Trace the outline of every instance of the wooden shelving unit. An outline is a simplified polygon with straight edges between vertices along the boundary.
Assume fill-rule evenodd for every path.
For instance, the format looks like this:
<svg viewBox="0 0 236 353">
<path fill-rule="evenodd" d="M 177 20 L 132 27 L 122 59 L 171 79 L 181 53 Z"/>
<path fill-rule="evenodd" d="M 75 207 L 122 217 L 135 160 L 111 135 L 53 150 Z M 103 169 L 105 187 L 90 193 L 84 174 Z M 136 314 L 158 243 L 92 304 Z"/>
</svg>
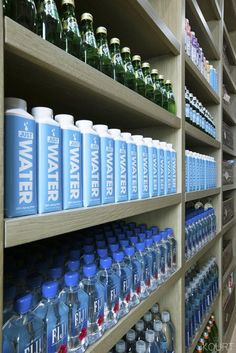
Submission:
<svg viewBox="0 0 236 353">
<path fill-rule="evenodd" d="M 216 195 L 220 193 L 221 189 L 220 187 L 212 189 L 198 191 L 190 192 L 185 193 L 185 201 L 188 202 L 190 201 L 202 199 L 207 197 Z"/>
</svg>

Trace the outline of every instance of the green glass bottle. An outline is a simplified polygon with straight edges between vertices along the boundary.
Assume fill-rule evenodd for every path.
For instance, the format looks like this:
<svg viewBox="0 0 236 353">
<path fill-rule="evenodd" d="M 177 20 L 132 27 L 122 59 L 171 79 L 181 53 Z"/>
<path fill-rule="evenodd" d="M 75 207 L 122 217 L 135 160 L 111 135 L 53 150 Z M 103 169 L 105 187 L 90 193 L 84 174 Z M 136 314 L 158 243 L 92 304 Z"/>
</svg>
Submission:
<svg viewBox="0 0 236 353">
<path fill-rule="evenodd" d="M 82 41 L 83 45 L 82 52 L 82 60 L 86 63 L 95 68 L 99 70 L 99 61 L 98 50 L 94 33 L 93 26 L 93 16 L 89 13 L 83 13 L 81 17 L 81 25 Z"/>
<path fill-rule="evenodd" d="M 61 17 L 62 27 L 62 41 L 63 49 L 68 53 L 78 58 L 80 58 L 82 41 L 77 21 L 75 14 L 75 7 L 74 0 L 62 0 L 62 13 Z"/>
<path fill-rule="evenodd" d="M 136 81 L 136 92 L 145 97 L 145 82 L 141 66 L 141 56 L 137 55 L 136 55 L 132 57 L 132 61 L 134 69 Z"/>
<path fill-rule="evenodd" d="M 33 0 L 15 0 L 11 2 L 11 17 L 17 22 L 30 30 L 34 32 L 36 32 L 36 28 L 37 12 L 36 8 L 35 3 Z M 9 1 L 5 2 L 5 4 L 8 5 L 8 9 L 10 9 L 9 7 L 10 5 Z"/>
<path fill-rule="evenodd" d="M 37 33 L 44 39 L 61 48 L 63 47 L 62 44 L 62 25 L 59 16 L 56 4 L 54 0 L 40 0 L 38 4 L 38 14 L 37 29 Z"/>
<path fill-rule="evenodd" d="M 164 109 L 168 110 L 168 97 L 164 81 L 164 77 L 163 75 L 159 75 L 158 78 L 159 84 L 161 89 L 162 95 L 162 105 L 161 105 Z"/>
<path fill-rule="evenodd" d="M 8 16 L 11 17 L 11 1 L 9 0 L 3 0 L 3 12 L 4 16 Z"/>
<path fill-rule="evenodd" d="M 125 71 L 123 62 L 120 51 L 120 40 L 117 38 L 112 38 L 110 41 L 110 51 L 113 67 L 113 79 L 123 84 L 124 84 L 125 78 Z"/>
<path fill-rule="evenodd" d="M 142 69 L 144 77 L 145 83 L 145 97 L 150 100 L 154 102 L 154 89 L 153 82 L 151 77 L 150 68 L 150 64 L 146 62 L 142 64 Z"/>
<path fill-rule="evenodd" d="M 172 88 L 172 85 L 170 80 L 166 80 L 166 83 L 165 83 L 168 99 L 168 111 L 171 113 L 176 114 L 176 105 L 174 96 Z"/>
<path fill-rule="evenodd" d="M 102 72 L 113 79 L 113 66 L 112 64 L 110 52 L 107 40 L 107 29 L 104 27 L 98 27 L 96 30 L 96 37 L 98 50 L 99 58 L 99 68 L 101 72 Z"/>
<path fill-rule="evenodd" d="M 160 106 L 162 106 L 162 93 L 160 85 L 158 79 L 158 70 L 156 69 L 152 69 L 151 71 L 151 75 L 154 87 L 154 99 L 156 104 Z"/>
<path fill-rule="evenodd" d="M 208 323 L 208 324 L 211 328 L 212 337 L 213 343 L 218 344 L 218 328 L 217 328 L 215 320 L 214 315 L 211 315 L 211 317 Z"/>
<path fill-rule="evenodd" d="M 121 54 L 125 70 L 125 86 L 133 90 L 137 89 L 136 88 L 136 83 L 135 74 L 131 59 L 131 53 L 130 48 L 126 47 L 123 47 L 121 50 Z"/>
</svg>

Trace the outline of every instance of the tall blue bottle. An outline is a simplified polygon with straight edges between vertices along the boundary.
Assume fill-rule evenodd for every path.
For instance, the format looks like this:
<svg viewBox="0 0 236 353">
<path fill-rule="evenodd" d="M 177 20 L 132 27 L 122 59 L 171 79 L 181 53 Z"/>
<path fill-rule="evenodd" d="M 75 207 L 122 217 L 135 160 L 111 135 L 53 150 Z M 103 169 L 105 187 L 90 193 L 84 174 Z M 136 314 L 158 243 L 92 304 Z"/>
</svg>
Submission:
<svg viewBox="0 0 236 353">
<path fill-rule="evenodd" d="M 28 115 L 26 103 L 24 100 L 16 98 L 5 98 L 5 117 L 4 121 L 5 133 L 4 141 L 5 155 L 4 163 L 5 163 L 4 171 L 5 173 L 4 177 L 5 183 L 4 201 L 5 217 L 13 217 L 37 214 L 36 177 L 36 126 L 34 118 L 29 113 Z"/>
<path fill-rule="evenodd" d="M 115 171 L 114 170 L 114 140 L 108 132 L 108 125 L 94 125 L 94 129 L 98 134 L 100 138 L 100 150 L 101 172 L 101 203 L 104 204 L 111 203 L 115 202 L 115 188 L 114 179 L 115 181 L 114 175 Z"/>
<path fill-rule="evenodd" d="M 68 333 L 68 308 L 63 302 L 59 300 L 58 295 L 58 282 L 45 282 L 42 286 L 42 294 L 43 298 L 39 304 L 34 310 L 34 314 L 44 321 L 44 334 L 45 352 L 48 353 L 66 352 L 67 347 Z"/>
<path fill-rule="evenodd" d="M 149 177 L 149 195 L 150 197 L 154 197 L 157 196 L 158 192 L 158 174 L 157 155 L 157 150 L 153 143 L 152 138 L 143 138 L 144 142 L 147 144 L 148 148 L 148 153 L 149 169 L 149 173 L 148 171 Z"/>
<path fill-rule="evenodd" d="M 76 125 L 79 129 L 81 133 L 82 137 L 82 170 L 83 176 L 82 180 L 83 196 L 83 203 L 85 207 L 99 205 L 101 202 L 101 176 L 100 145 L 100 139 L 98 135 L 94 129 L 92 121 L 86 120 L 80 120 L 76 121 Z"/>
<path fill-rule="evenodd" d="M 121 133 L 120 129 L 109 129 L 108 131 L 111 136 L 113 137 L 115 146 L 115 202 L 127 201 L 128 199 L 128 186 L 127 163 L 127 144 L 125 140 L 121 135 Z"/>
<path fill-rule="evenodd" d="M 38 205 L 38 213 L 46 213 L 56 211 L 60 211 L 62 208 L 62 198 L 61 175 L 61 131 L 57 122 L 53 118 L 53 112 L 50 108 L 40 107 L 36 107 L 32 109 L 32 114 L 35 118 L 37 131 L 37 183 Z"/>
<path fill-rule="evenodd" d="M 81 135 L 79 130 L 74 124 L 74 116 L 65 114 L 60 114 L 55 116 L 55 120 L 59 123 L 61 130 L 62 152 L 62 187 L 63 205 L 63 209 L 67 209 L 76 208 L 82 207 L 83 203 L 82 194 L 82 163 L 81 158 L 82 154 L 81 147 Z"/>
<path fill-rule="evenodd" d="M 79 276 L 78 272 L 67 272 L 64 277 L 65 287 L 60 294 L 60 298 L 69 309 L 68 318 L 68 348 L 70 352 L 83 353 L 88 345 L 87 334 L 88 308 L 88 296 L 79 286 Z"/>
<path fill-rule="evenodd" d="M 138 189 L 139 199 L 149 198 L 149 163 L 148 152 L 148 148 L 147 144 L 143 141 L 143 136 L 141 135 L 133 135 L 132 137 L 134 141 L 137 145 L 138 157 Z"/>
</svg>

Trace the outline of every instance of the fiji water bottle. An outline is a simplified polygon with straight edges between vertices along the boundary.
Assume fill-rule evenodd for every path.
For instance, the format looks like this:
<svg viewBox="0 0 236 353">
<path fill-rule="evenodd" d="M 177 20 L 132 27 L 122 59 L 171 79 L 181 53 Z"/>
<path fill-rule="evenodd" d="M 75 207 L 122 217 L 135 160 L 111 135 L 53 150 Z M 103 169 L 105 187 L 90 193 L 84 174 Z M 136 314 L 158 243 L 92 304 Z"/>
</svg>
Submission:
<svg viewBox="0 0 236 353">
<path fill-rule="evenodd" d="M 45 334 L 44 340 L 45 344 L 46 353 L 67 352 L 68 328 L 68 307 L 64 303 L 59 300 L 58 295 L 58 282 L 45 282 L 42 287 L 42 294 L 43 298 L 36 308 L 35 308 L 34 312 L 39 318 L 43 320 L 45 328 L 44 330 Z"/>
<path fill-rule="evenodd" d="M 170 319 L 170 315 L 168 311 L 163 311 L 162 314 L 162 321 L 163 325 L 162 326 L 162 330 L 165 336 L 166 336 L 167 346 L 167 352 L 170 353 L 174 353 L 175 351 L 174 343 L 175 341 L 175 332 L 174 327 Z"/>
<path fill-rule="evenodd" d="M 108 125 L 94 125 L 94 129 L 98 134 L 100 138 L 100 150 L 101 172 L 101 203 L 104 204 L 111 203 L 115 202 L 115 198 L 114 171 L 114 140 L 108 132 Z"/>
<path fill-rule="evenodd" d="M 104 287 L 105 291 L 104 319 L 104 326 L 105 330 L 109 329 L 117 323 L 119 310 L 120 283 L 120 280 L 117 274 L 111 269 L 112 263 L 112 259 L 109 257 L 100 259 L 100 270 L 97 275 L 97 277 Z"/>
<path fill-rule="evenodd" d="M 67 306 L 69 310 L 68 315 L 68 348 L 70 352 L 83 353 L 86 348 L 88 344 L 87 335 L 88 306 L 88 296 L 83 289 L 79 287 L 79 276 L 78 272 L 67 272 L 64 277 L 65 287 L 60 294 L 60 300 Z"/>
<path fill-rule="evenodd" d="M 161 320 L 154 320 L 153 324 L 153 328 L 155 333 L 155 336 L 157 344 L 160 348 L 161 353 L 167 353 L 167 340 L 165 334 L 163 332 L 162 327 L 163 325 Z"/>
<path fill-rule="evenodd" d="M 71 115 L 63 114 L 55 115 L 55 119 L 59 124 L 61 128 L 62 150 L 62 183 L 63 205 L 63 209 L 67 209 L 76 208 L 82 207 L 82 200 L 83 202 L 82 193 L 82 166 L 81 155 L 82 157 L 81 148 L 81 135 L 79 130 L 74 124 L 74 117 Z"/>
<path fill-rule="evenodd" d="M 58 123 L 53 118 L 53 112 L 50 108 L 42 107 L 36 107 L 32 109 L 32 114 L 35 118 L 37 131 L 37 182 L 38 204 L 38 213 L 44 213 L 56 211 L 60 211 L 62 208 L 62 198 L 61 175 L 61 130 Z"/>
<path fill-rule="evenodd" d="M 128 185 L 128 200 L 131 200 L 138 199 L 138 162 L 137 149 L 137 145 L 135 144 L 131 135 L 131 133 L 126 132 L 121 134 L 122 136 L 125 140 L 127 144 L 127 165 Z"/>
<path fill-rule="evenodd" d="M 138 191 L 139 199 L 149 198 L 149 166 L 148 151 L 148 147 L 146 143 L 144 142 L 143 137 L 142 135 L 133 135 L 132 137 L 134 141 L 137 145 L 138 163 Z"/>
<path fill-rule="evenodd" d="M 24 352 L 32 352 L 43 353 L 45 352 L 44 348 L 43 325 L 43 321 L 31 312 L 32 295 L 28 293 L 16 299 L 15 306 L 15 313 L 6 323 L 3 327 L 3 334 L 2 351 L 3 353 Z M 64 353 L 67 351 L 63 351 Z"/>
<path fill-rule="evenodd" d="M 148 258 L 148 261 L 150 269 L 150 279 L 151 281 L 150 286 L 150 290 L 152 291 L 156 289 L 157 285 L 157 280 L 156 282 L 157 274 L 157 260 L 156 253 L 153 247 L 153 240 L 152 238 L 148 238 L 146 239 L 145 240 L 146 254 Z"/>
<path fill-rule="evenodd" d="M 146 255 L 144 258 L 145 246 L 144 242 L 139 242 L 135 244 L 136 249 L 135 258 L 140 262 L 141 266 L 140 276 L 141 278 L 141 284 L 140 299 L 145 299 L 149 294 L 148 287 L 150 287 L 150 277 L 149 266 Z"/>
<path fill-rule="evenodd" d="M 102 335 L 104 331 L 104 307 L 105 289 L 101 282 L 97 278 L 96 273 L 97 275 L 96 264 L 88 265 L 83 266 L 83 274 L 84 276 L 82 280 L 83 287 L 84 291 L 88 294 L 89 299 L 88 306 L 88 343 L 91 344 L 98 340 Z"/>
<path fill-rule="evenodd" d="M 139 260 L 134 256 L 135 252 L 135 251 L 134 247 L 128 246 L 124 249 L 126 255 L 124 260 L 126 265 L 131 267 L 132 274 L 131 283 L 131 287 L 130 289 L 131 291 L 130 306 L 133 307 L 139 304 L 140 300 L 141 282 L 141 264 Z"/>
<path fill-rule="evenodd" d="M 76 121 L 76 125 L 79 129 L 81 133 L 82 137 L 82 172 L 83 176 L 82 178 L 83 200 L 84 207 L 99 205 L 101 202 L 100 167 L 101 169 L 100 152 L 100 139 L 98 135 L 94 129 L 92 121 L 88 120 L 80 120 Z"/>
<path fill-rule="evenodd" d="M 149 329 L 145 332 L 146 346 L 146 353 L 160 353 L 161 351 L 155 339 L 155 334 L 153 330 Z"/>
<path fill-rule="evenodd" d="M 136 341 L 145 339 L 144 321 L 142 320 L 138 320 L 136 324 L 135 325 L 136 337 Z"/>
<path fill-rule="evenodd" d="M 132 271 L 131 267 L 124 263 L 124 252 L 122 251 L 117 251 L 113 253 L 113 263 L 112 268 L 119 278 L 120 282 L 120 287 L 119 306 L 119 310 L 118 317 L 120 318 L 124 316 L 129 312 L 131 295 L 131 289 Z"/>
<path fill-rule="evenodd" d="M 125 140 L 121 135 L 121 133 L 120 129 L 109 129 L 108 131 L 111 136 L 112 136 L 114 140 L 115 150 L 115 202 L 127 201 L 128 199 L 128 186 L 127 163 L 127 144 Z"/>
<path fill-rule="evenodd" d="M 27 106 L 24 100 L 16 98 L 5 98 L 5 136 L 4 140 L 5 156 L 5 194 L 4 192 L 5 198 L 5 217 L 13 217 L 37 214 L 36 177 L 36 126 L 34 118 L 29 114 L 27 112 Z"/>
<path fill-rule="evenodd" d="M 171 272 L 174 272 L 176 270 L 177 266 L 177 242 L 174 236 L 174 233 L 172 228 L 165 228 L 166 233 L 167 231 L 168 238 L 167 238 L 170 244 L 171 260 Z"/>
<path fill-rule="evenodd" d="M 153 143 L 152 138 L 145 138 L 143 139 L 146 144 L 147 144 L 148 148 L 148 153 L 149 169 L 149 173 L 148 171 L 149 177 L 149 196 L 152 197 L 157 196 L 158 190 L 158 175 L 157 156 L 157 150 Z"/>
</svg>

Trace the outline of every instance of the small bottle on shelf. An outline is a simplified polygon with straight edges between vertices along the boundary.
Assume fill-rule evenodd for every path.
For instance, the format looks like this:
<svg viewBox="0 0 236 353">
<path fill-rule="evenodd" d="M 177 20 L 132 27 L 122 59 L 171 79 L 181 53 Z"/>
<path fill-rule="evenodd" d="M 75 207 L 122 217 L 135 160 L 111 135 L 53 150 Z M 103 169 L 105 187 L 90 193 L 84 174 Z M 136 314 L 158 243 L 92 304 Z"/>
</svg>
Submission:
<svg viewBox="0 0 236 353">
<path fill-rule="evenodd" d="M 154 88 L 152 79 L 150 69 L 150 65 L 148 62 L 144 62 L 142 65 L 142 69 L 144 77 L 145 83 L 145 97 L 153 102 L 155 102 L 154 97 Z"/>
<path fill-rule="evenodd" d="M 113 66 L 112 64 L 110 52 L 107 40 L 107 29 L 104 27 L 98 27 L 96 30 L 96 38 L 98 50 L 99 60 L 100 65 L 99 66 L 99 70 L 108 76 L 112 78 L 113 78 Z"/>
<path fill-rule="evenodd" d="M 113 79 L 121 83 L 122 84 L 124 84 L 125 80 L 125 73 L 124 64 L 121 56 L 120 49 L 120 40 L 117 38 L 112 38 L 110 41 L 110 51 L 113 67 Z"/>
<path fill-rule="evenodd" d="M 141 66 L 141 56 L 137 55 L 136 55 L 132 57 L 132 61 L 135 73 L 136 83 L 136 92 L 145 97 L 145 82 Z"/>
<path fill-rule="evenodd" d="M 82 51 L 82 60 L 86 63 L 95 68 L 99 70 L 99 59 L 98 50 L 94 33 L 93 26 L 93 16 L 89 13 L 83 13 L 81 16 L 81 24 L 82 44 L 83 42 Z"/>
<path fill-rule="evenodd" d="M 124 82 L 125 86 L 126 86 L 131 89 L 134 90 L 136 89 L 136 83 L 135 74 L 133 66 L 131 59 L 131 53 L 130 48 L 126 47 L 123 47 L 121 50 L 121 54 L 125 70 L 125 80 Z"/>
</svg>

